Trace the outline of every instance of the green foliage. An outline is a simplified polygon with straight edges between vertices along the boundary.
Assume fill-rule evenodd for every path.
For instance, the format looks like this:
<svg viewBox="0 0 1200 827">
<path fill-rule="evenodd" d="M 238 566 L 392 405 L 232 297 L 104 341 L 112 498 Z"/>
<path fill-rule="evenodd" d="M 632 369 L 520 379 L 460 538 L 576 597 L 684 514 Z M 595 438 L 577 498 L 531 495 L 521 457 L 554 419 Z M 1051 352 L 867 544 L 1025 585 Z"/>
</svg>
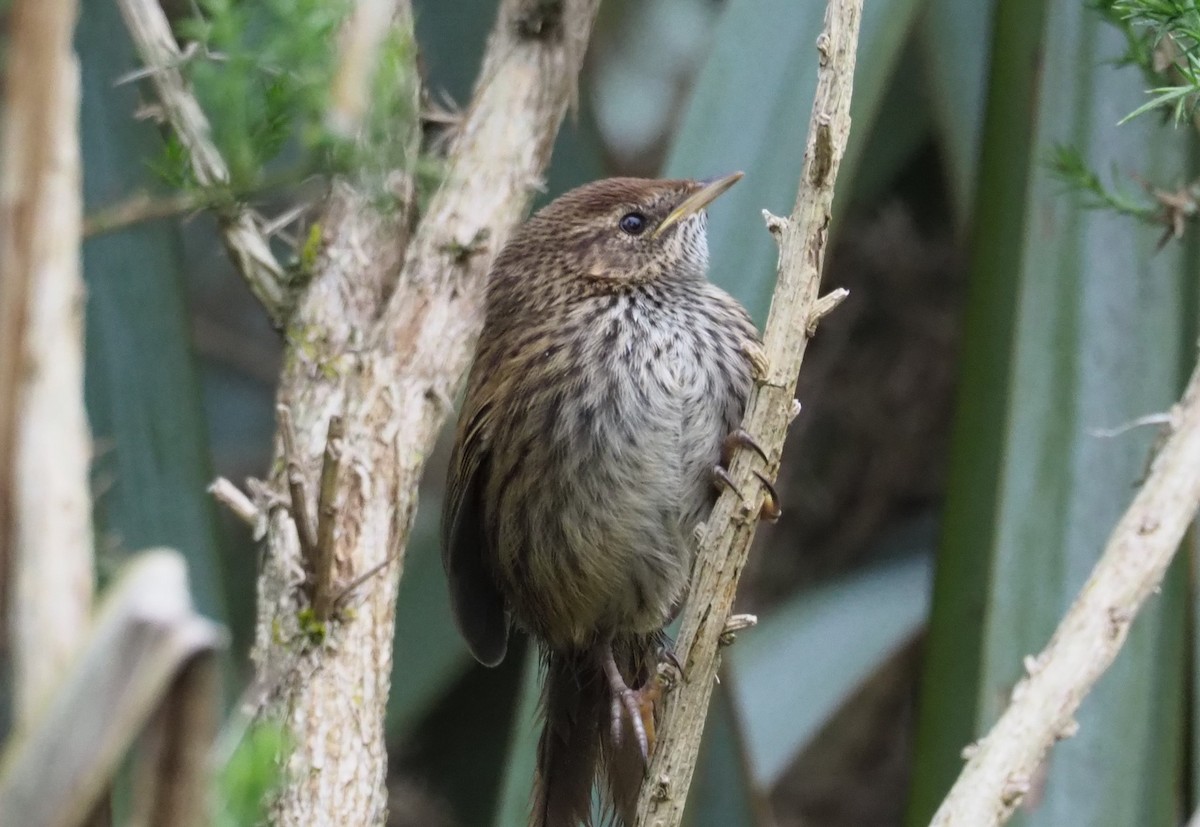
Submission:
<svg viewBox="0 0 1200 827">
<path fill-rule="evenodd" d="M 1166 108 L 1171 110 L 1176 122 L 1191 116 L 1200 101 L 1200 13 L 1195 0 L 1102 0 L 1096 6 L 1106 18 L 1125 33 L 1128 46 L 1124 61 L 1138 65 L 1152 78 L 1171 77 L 1178 83 L 1151 88 L 1152 99 L 1126 116 L 1127 120 L 1154 109 Z"/>
<path fill-rule="evenodd" d="M 198 0 L 200 15 L 179 22 L 178 33 L 198 48 L 184 68 L 204 109 L 210 114 L 214 141 L 229 165 L 233 190 L 246 192 L 260 185 L 264 168 L 279 155 L 289 137 L 296 133 L 309 146 L 315 144 L 314 125 L 321 123 L 335 66 L 336 31 L 348 8 L 346 0 L 266 0 L 260 3 L 244 3 L 233 0 Z"/>
<path fill-rule="evenodd" d="M 1087 164 L 1080 151 L 1074 146 L 1067 144 L 1056 144 L 1046 160 L 1053 176 L 1081 195 L 1081 206 L 1087 209 L 1107 209 L 1146 221 L 1158 221 L 1160 209 L 1149 198 L 1132 195 L 1114 186 L 1108 187 Z M 1118 176 L 1114 168 L 1113 179 Z"/>
<path fill-rule="evenodd" d="M 260 724 L 246 734 L 220 772 L 217 781 L 217 811 L 213 827 L 247 827 L 264 823 L 266 818 L 266 806 L 281 777 L 280 756 L 286 753 L 286 742 L 281 728 L 276 725 Z"/>
<path fill-rule="evenodd" d="M 179 36 L 190 42 L 190 57 L 182 67 L 211 123 L 213 140 L 229 167 L 231 192 L 240 196 L 299 181 L 309 175 L 352 174 L 372 192 L 385 193 L 386 173 L 415 166 L 412 137 L 420 113 L 416 112 L 414 42 L 400 26 L 390 27 L 379 48 L 369 96 L 372 105 L 355 135 L 345 135 L 330 127 L 328 116 L 338 60 L 339 30 L 352 5 L 346 0 L 265 0 L 256 3 L 233 0 L 198 0 L 198 14 L 177 24 Z M 170 146 L 156 169 L 173 186 L 186 186 L 193 181 L 186 167 L 186 154 Z"/>
<path fill-rule="evenodd" d="M 1155 86 L 1148 91 L 1153 97 L 1121 119 L 1120 125 L 1153 110 L 1168 110 L 1176 125 L 1194 115 L 1200 103 L 1200 11 L 1195 0 L 1097 0 L 1092 6 L 1108 22 L 1125 35 L 1126 51 L 1115 63 L 1138 66 L 1150 83 L 1158 83 L 1165 77 L 1177 80 L 1175 84 Z M 1176 196 L 1183 199 L 1168 209 L 1150 197 L 1131 195 L 1116 185 L 1108 186 L 1090 167 L 1077 147 L 1058 143 L 1046 160 L 1052 175 L 1082 196 L 1082 205 L 1089 209 L 1107 209 L 1148 223 L 1167 224 L 1168 233 L 1163 240 L 1182 231 L 1182 217 L 1196 213 L 1195 200 L 1190 187 Z M 1119 178 L 1114 167 L 1113 182 Z"/>
</svg>

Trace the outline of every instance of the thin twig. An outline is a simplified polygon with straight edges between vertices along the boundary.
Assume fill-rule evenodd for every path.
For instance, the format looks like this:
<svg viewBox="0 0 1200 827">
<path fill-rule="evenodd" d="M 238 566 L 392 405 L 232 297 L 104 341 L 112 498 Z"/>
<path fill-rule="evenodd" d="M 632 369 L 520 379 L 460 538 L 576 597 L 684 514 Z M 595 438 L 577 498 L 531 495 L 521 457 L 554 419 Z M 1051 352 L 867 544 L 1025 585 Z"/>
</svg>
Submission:
<svg viewBox="0 0 1200 827">
<path fill-rule="evenodd" d="M 371 103 L 372 82 L 375 76 L 379 50 L 388 31 L 390 19 L 396 11 L 396 4 L 390 0 L 360 0 L 355 5 L 346 24 L 340 34 L 341 44 L 338 67 L 334 76 L 326 119 L 331 130 L 342 137 L 353 137 L 358 131 Z"/>
<path fill-rule="evenodd" d="M 1092 428 L 1087 431 L 1088 435 L 1099 438 L 1114 438 L 1122 435 L 1136 428 L 1152 425 L 1171 425 L 1174 420 L 1175 412 L 1159 412 L 1144 415 L 1110 428 Z"/>
<path fill-rule="evenodd" d="M 818 299 L 811 312 L 807 322 L 807 328 L 809 336 L 815 335 L 816 330 L 821 320 L 839 306 L 849 295 L 849 291 L 844 288 L 836 288 Z"/>
<path fill-rule="evenodd" d="M 1074 711 L 1118 655 L 1134 619 L 1148 597 L 1156 592 L 1184 534 L 1200 507 L 1200 369 L 1198 365 L 1172 418 L 1173 430 L 1152 462 L 1145 482 L 1113 531 L 1103 555 L 1044 650 L 1036 657 L 1026 658 L 1026 675 L 1013 690 L 1010 705 L 986 736 L 966 750 L 969 761 L 931 822 L 934 827 L 988 827 L 1005 823 L 1017 807 L 1053 743 L 1075 733 Z"/>
<path fill-rule="evenodd" d="M 310 571 L 316 571 L 318 566 L 317 553 L 316 525 L 309 514 L 304 469 L 299 452 L 290 407 L 280 404 L 277 408 L 280 435 L 282 440 L 287 482 L 290 496 L 290 509 L 292 520 L 295 525 L 303 558 Z"/>
<path fill-rule="evenodd" d="M 84 217 L 83 234 L 85 238 L 116 232 L 149 221 L 176 216 L 214 205 L 212 197 L 205 192 L 185 191 L 165 196 L 155 196 L 142 192 L 90 214 Z"/>
<path fill-rule="evenodd" d="M 333 601 L 332 593 L 335 580 L 334 530 L 336 525 L 336 502 L 340 484 L 343 444 L 345 433 L 344 419 L 340 416 L 332 416 L 329 421 L 319 486 L 315 565 L 313 585 L 313 613 L 317 622 L 325 622 L 329 617 Z"/>
<path fill-rule="evenodd" d="M 398 559 L 399 554 L 394 554 L 372 566 L 362 573 L 345 584 L 341 585 L 331 602 L 331 608 L 339 608 L 347 598 L 360 586 L 372 578 L 377 576 L 383 572 Z"/>
<path fill-rule="evenodd" d="M 765 332 L 763 353 L 754 358 L 756 383 L 742 426 L 774 458 L 779 457 L 794 406 L 795 388 L 805 348 L 819 318 L 845 296 L 836 291 L 818 300 L 819 280 L 825 252 L 836 175 L 849 132 L 849 111 L 862 0 L 829 0 L 823 33 L 817 39 L 820 66 L 797 200 L 789 220 L 767 216 L 767 227 L 781 244 L 778 279 Z M 720 657 L 719 648 L 731 614 L 737 583 L 753 537 L 759 509 L 728 491 L 721 496 L 704 527 L 676 649 L 684 664 L 684 679 L 667 698 L 659 738 L 638 803 L 638 824 L 642 827 L 673 827 L 681 822 Z M 746 450 L 736 454 L 729 470 L 738 489 L 758 491 L 762 486 L 754 472 L 775 472 L 756 453 Z M 761 502 L 757 492 L 751 503 Z"/>
<path fill-rule="evenodd" d="M 150 71 L 148 76 L 154 87 L 167 120 L 185 148 L 196 180 L 202 188 L 225 190 L 231 181 L 228 166 L 211 140 L 209 123 L 179 69 L 184 57 L 171 31 L 169 23 L 157 0 L 117 0 L 140 57 Z M 282 327 L 287 321 L 291 304 L 285 271 L 272 252 L 267 237 L 261 232 L 257 215 L 247 205 L 235 203 L 220 212 L 219 219 L 224 242 L 240 272 L 277 327 Z"/>
<path fill-rule="evenodd" d="M 247 495 L 227 478 L 218 477 L 209 486 L 207 490 L 216 500 L 224 505 L 243 522 L 252 527 L 257 527 L 261 515 L 258 509 Z"/>
</svg>

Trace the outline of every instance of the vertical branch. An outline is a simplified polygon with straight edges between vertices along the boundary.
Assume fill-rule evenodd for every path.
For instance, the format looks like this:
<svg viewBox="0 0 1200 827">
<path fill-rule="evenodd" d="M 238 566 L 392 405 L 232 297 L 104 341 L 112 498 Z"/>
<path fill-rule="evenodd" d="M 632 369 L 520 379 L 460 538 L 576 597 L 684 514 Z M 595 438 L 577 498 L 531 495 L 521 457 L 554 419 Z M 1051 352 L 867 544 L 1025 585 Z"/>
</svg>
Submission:
<svg viewBox="0 0 1200 827">
<path fill-rule="evenodd" d="M 10 551 L 11 612 L 16 680 L 16 713 L 19 725 L 27 727 L 37 719 L 44 702 L 56 688 L 87 629 L 93 589 L 92 533 L 88 473 L 91 449 L 83 400 L 83 294 L 79 258 L 81 231 L 80 170 L 78 138 L 79 68 L 71 45 L 77 10 L 75 0 L 16 0 L 12 10 L 3 140 L 3 177 L 0 183 L 0 406 L 0 545 Z"/>
<path fill-rule="evenodd" d="M 272 510 L 268 528 L 268 551 L 260 579 L 255 658 L 265 714 L 281 721 L 294 748 L 286 762 L 287 781 L 272 809 L 272 823 L 286 825 L 380 823 L 385 815 L 383 717 L 390 680 L 396 594 L 412 523 L 421 472 L 468 364 L 481 321 L 482 283 L 496 251 L 524 215 L 572 93 L 599 0 L 503 0 L 475 93 L 447 157 L 443 183 L 407 245 L 407 200 L 397 214 L 381 213 L 347 183 L 335 186 L 321 224 L 322 242 L 309 284 L 288 327 L 288 352 L 278 400 L 291 411 L 295 437 L 291 460 L 320 501 L 315 544 L 340 586 L 354 585 L 345 599 L 326 605 L 332 591 L 318 583 L 319 606 L 309 604 L 296 525 L 283 508 Z M 336 457 L 326 458 L 331 421 L 339 416 L 343 424 Z M 329 613 L 322 646 L 302 619 Z M 346 54 L 339 79 L 358 76 L 363 57 Z M 407 3 L 401 3 L 392 25 L 412 26 Z M 350 33 L 345 48 L 369 48 L 372 39 Z M 339 99 L 352 114 L 355 95 L 341 90 Z M 398 192 L 410 191 L 400 175 L 388 178 Z M 278 474 L 274 485 L 282 492 L 287 482 Z"/>
<path fill-rule="evenodd" d="M 639 800 L 637 824 L 643 827 L 673 827 L 681 822 L 720 658 L 720 642 L 731 615 L 736 588 L 754 533 L 763 491 L 756 475 L 775 470 L 792 412 L 796 383 L 806 346 L 821 317 L 832 310 L 845 294 L 838 290 L 821 300 L 818 291 L 828 233 L 835 180 L 850 129 L 850 104 L 862 0 L 828 0 L 824 30 L 816 40 L 820 68 L 796 203 L 788 221 L 768 216 L 768 228 L 780 243 L 778 279 L 764 336 L 764 354 L 756 354 L 759 370 L 742 427 L 775 459 L 770 470 L 757 454 L 747 451 L 736 457 L 729 471 L 737 490 L 723 492 L 703 530 L 676 649 L 683 666 L 683 679 L 668 698 L 658 741 Z"/>
</svg>

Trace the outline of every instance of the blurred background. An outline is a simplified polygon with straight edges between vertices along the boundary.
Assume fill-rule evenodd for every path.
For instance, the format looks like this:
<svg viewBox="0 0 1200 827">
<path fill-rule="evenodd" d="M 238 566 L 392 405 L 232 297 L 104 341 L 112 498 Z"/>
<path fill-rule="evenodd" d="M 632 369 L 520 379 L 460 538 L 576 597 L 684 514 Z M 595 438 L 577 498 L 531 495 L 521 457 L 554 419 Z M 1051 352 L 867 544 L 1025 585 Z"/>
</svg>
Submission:
<svg viewBox="0 0 1200 827">
<path fill-rule="evenodd" d="M 851 144 L 842 166 L 824 285 L 849 288 L 850 297 L 822 326 L 799 377 L 802 412 L 791 430 L 779 483 L 784 518 L 761 529 L 736 607 L 761 618 L 728 652 L 689 809 L 690 825 L 861 827 L 925 824 L 961 765 L 960 750 L 998 716 L 1028 654 L 1039 651 L 1091 568 L 1145 468 L 1156 429 L 1121 425 L 1170 407 L 1195 359 L 1198 257 L 1194 232 L 1177 237 L 1161 196 L 1184 189 L 1196 174 L 1196 130 L 1153 112 L 1118 126 L 1158 83 L 1127 58 L 1143 33 L 1113 23 L 1112 4 L 1074 0 L 867 0 L 858 59 Z M 91 235 L 83 248 L 87 289 L 87 402 L 96 444 L 94 488 L 101 577 L 134 551 L 163 543 L 186 553 L 198 605 L 230 629 L 228 702 L 247 686 L 258 548 L 245 527 L 213 506 L 204 489 L 216 474 L 241 482 L 268 472 L 282 341 L 227 261 L 211 218 L 200 212 Z M 790 212 L 815 80 L 815 40 L 826 4 L 817 0 L 604 0 L 582 78 L 578 104 L 562 129 L 542 201 L 590 179 L 619 174 L 704 177 L 741 169 L 747 178 L 711 210 L 712 278 L 741 299 L 762 325 L 773 287 L 775 250 L 759 211 Z M 448 447 L 444 440 L 430 464 L 401 589 L 389 720 L 391 825 L 523 825 L 536 736 L 536 660 L 526 650 L 492 671 L 475 665 L 451 624 L 435 534 Z M 1015 820 L 1026 825 L 1181 825 L 1198 805 L 1196 600 L 1190 548 L 1137 624 L 1120 658 L 1079 713 L 1080 735 L 1058 747 Z M 145 102 L 136 84 L 115 82 L 138 65 L 114 3 L 84 0 L 77 38 L 83 73 L 82 139 L 88 213 L 167 187 L 152 167 L 163 151 L 163 133 L 135 115 Z M 468 100 L 496 0 L 416 0 L 418 39 L 430 99 L 449 112 Z M 1128 215 L 1101 207 L 1112 191 L 1125 196 Z M 189 2 L 169 0 L 170 13 L 190 15 Z"/>
</svg>

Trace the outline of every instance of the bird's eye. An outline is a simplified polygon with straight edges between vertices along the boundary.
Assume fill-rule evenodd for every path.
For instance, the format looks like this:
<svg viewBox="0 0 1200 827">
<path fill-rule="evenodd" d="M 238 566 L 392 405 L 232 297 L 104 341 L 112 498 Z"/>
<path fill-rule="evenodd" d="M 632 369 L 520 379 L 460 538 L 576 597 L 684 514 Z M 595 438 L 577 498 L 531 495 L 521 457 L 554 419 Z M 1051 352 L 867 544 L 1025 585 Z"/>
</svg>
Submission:
<svg viewBox="0 0 1200 827">
<path fill-rule="evenodd" d="M 632 236 L 640 235 L 646 228 L 648 221 L 642 213 L 634 211 L 623 215 L 619 221 L 619 228 L 625 233 Z"/>
</svg>

